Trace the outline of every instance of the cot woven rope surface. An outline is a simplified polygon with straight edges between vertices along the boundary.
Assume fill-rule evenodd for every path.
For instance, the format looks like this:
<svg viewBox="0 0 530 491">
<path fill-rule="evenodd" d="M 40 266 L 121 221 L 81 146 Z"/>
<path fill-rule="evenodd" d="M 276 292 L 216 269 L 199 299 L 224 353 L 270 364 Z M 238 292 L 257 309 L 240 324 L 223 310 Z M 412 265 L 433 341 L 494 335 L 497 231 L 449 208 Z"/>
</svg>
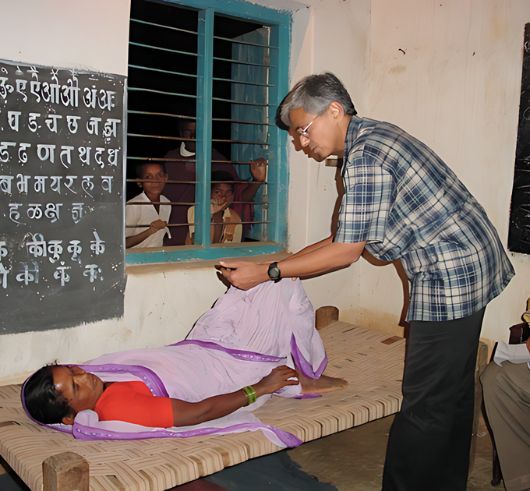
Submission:
<svg viewBox="0 0 530 491">
<path fill-rule="evenodd" d="M 139 440 L 133 441 L 107 441 L 89 442 L 77 441 L 70 436 L 34 424 L 27 419 L 20 405 L 19 385 L 0 387 L 0 455 L 32 490 L 42 490 L 42 461 L 52 455 L 67 451 L 78 453 L 90 462 L 90 489 L 105 491 L 112 489 L 141 490 L 163 490 L 213 473 L 246 460 L 280 450 L 259 432 L 253 432 L 204 438 Z M 328 353 L 329 363 L 326 374 L 347 379 L 350 384 L 341 391 L 330 393 L 318 399 L 290 400 L 275 397 L 256 413 L 264 422 L 281 428 L 294 434 L 303 441 L 309 441 L 398 412 L 400 406 L 405 340 L 382 332 L 358 327 L 342 322 L 334 322 L 320 331 Z"/>
</svg>

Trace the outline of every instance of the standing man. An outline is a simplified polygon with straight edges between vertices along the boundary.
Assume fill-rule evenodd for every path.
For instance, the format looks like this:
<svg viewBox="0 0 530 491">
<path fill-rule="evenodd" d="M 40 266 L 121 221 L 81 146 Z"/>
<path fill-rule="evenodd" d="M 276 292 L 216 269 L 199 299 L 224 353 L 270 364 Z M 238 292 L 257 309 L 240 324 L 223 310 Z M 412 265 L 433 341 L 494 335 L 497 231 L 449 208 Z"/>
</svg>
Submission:
<svg viewBox="0 0 530 491">
<path fill-rule="evenodd" d="M 401 260 L 410 282 L 410 300 L 408 314 L 410 329 L 403 381 L 403 403 L 390 431 L 383 481 L 383 490 L 421 491 L 430 490 L 457 491 L 466 489 L 473 411 L 474 369 L 479 336 L 486 305 L 503 290 L 514 274 L 495 229 L 481 206 L 444 162 L 424 144 L 392 124 L 358 117 L 350 97 L 343 85 L 332 73 L 307 76 L 296 84 L 283 101 L 280 109 L 281 121 L 293 138 L 293 143 L 318 162 L 333 154 L 344 158 L 342 173 L 345 190 L 336 234 L 309 246 L 286 259 L 269 265 L 240 261 L 221 261 L 221 273 L 236 287 L 247 289 L 267 280 L 277 281 L 283 277 L 302 277 L 329 272 L 356 262 L 365 248 L 374 256 L 385 261 Z"/>
</svg>

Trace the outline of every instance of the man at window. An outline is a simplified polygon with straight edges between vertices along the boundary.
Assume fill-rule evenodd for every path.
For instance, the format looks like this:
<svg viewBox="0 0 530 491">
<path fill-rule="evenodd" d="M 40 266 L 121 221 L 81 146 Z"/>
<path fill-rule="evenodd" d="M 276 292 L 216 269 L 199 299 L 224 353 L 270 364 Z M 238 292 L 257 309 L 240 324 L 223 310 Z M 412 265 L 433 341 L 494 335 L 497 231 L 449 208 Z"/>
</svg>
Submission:
<svg viewBox="0 0 530 491">
<path fill-rule="evenodd" d="M 164 245 L 181 245 L 185 244 L 188 229 L 187 216 L 187 210 L 195 201 L 196 162 L 195 157 L 196 147 L 195 143 L 196 133 L 196 121 L 180 119 L 178 126 L 178 134 L 183 140 L 178 148 L 166 153 L 166 159 L 176 159 L 167 163 L 168 178 L 169 182 L 165 190 L 165 194 L 173 203 L 169 223 L 177 226 L 171 227 L 171 238 L 166 238 Z M 251 202 L 260 186 L 265 181 L 267 161 L 261 157 L 250 163 L 250 169 L 253 181 L 237 183 L 234 187 L 234 193 L 233 208 L 244 223 L 252 220 L 252 205 L 246 203 Z M 233 181 L 240 181 L 238 174 L 232 163 L 228 162 L 226 158 L 212 147 L 212 163 L 211 168 L 212 172 L 223 171 L 230 174 Z M 180 181 L 174 184 L 170 181 Z"/>
</svg>

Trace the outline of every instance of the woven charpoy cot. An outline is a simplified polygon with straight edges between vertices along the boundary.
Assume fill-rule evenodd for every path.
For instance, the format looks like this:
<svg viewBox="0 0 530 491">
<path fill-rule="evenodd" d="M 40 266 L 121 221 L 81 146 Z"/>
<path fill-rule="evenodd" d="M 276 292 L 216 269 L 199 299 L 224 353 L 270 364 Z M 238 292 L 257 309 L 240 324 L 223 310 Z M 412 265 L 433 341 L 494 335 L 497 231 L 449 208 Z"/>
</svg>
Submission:
<svg viewBox="0 0 530 491">
<path fill-rule="evenodd" d="M 54 455 L 72 451 L 88 460 L 90 489 L 106 491 L 112 489 L 135 490 L 163 490 L 205 476 L 250 459 L 280 450 L 258 431 L 203 438 L 137 440 L 133 441 L 77 441 L 70 436 L 37 425 L 29 421 L 21 407 L 19 385 L 0 387 L 0 455 L 32 490 L 43 490 L 43 461 Z M 300 400 L 274 398 L 255 413 L 262 421 L 292 433 L 305 442 L 335 433 L 397 412 L 400 406 L 405 340 L 379 331 L 362 328 L 343 322 L 333 322 L 320 331 L 329 359 L 326 374 L 346 379 L 350 384 L 343 390 L 327 394 L 320 398 Z M 55 467 L 60 458 L 52 460 Z M 76 481 L 82 480 L 83 476 L 78 474 Z M 82 466 L 77 470 L 83 474 Z"/>
</svg>

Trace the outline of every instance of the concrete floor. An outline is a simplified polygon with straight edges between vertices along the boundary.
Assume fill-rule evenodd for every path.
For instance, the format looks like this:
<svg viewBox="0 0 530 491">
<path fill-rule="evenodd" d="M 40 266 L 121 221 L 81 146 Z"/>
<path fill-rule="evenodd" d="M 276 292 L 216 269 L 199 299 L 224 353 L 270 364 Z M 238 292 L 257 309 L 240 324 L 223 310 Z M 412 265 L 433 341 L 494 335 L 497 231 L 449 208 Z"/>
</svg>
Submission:
<svg viewBox="0 0 530 491">
<path fill-rule="evenodd" d="M 387 439 L 393 416 L 386 418 L 309 443 L 288 452 L 291 458 L 301 466 L 302 470 L 317 477 L 321 482 L 331 483 L 340 491 L 369 491 L 380 490 Z M 469 474 L 468 491 L 475 491 L 504 490 L 503 486 L 494 487 L 490 485 L 491 476 L 492 450 L 490 438 L 483 420 L 479 425 L 474 466 Z"/>
<path fill-rule="evenodd" d="M 393 419 L 392 416 L 312 442 L 307 443 L 295 449 L 254 460 L 229 468 L 206 479 L 197 481 L 185 490 L 211 490 L 246 491 L 250 489 L 256 490 L 287 491 L 331 490 L 348 491 L 372 491 L 381 489 L 381 480 L 388 432 Z M 491 474 L 491 442 L 483 421 L 479 425 L 474 466 L 469 476 L 468 491 L 500 491 L 504 489 L 502 485 L 496 488 L 490 486 Z M 27 488 L 8 474 L 3 474 L 0 466 L 0 491 L 19 491 Z M 291 461 L 299 465 L 302 472 L 295 468 Z M 318 481 L 309 477 L 314 476 Z"/>
</svg>

